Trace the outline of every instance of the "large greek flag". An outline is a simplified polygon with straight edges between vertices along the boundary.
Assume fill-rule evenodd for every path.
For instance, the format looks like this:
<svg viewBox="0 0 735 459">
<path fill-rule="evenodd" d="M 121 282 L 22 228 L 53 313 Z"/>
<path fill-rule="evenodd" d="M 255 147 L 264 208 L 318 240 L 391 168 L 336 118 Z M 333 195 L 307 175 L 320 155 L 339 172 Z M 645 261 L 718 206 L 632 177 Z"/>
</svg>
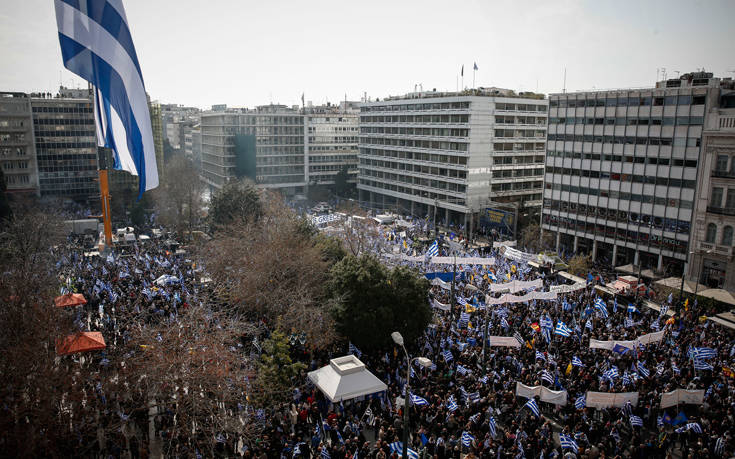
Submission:
<svg viewBox="0 0 735 459">
<path fill-rule="evenodd" d="M 139 194 L 158 186 L 158 176 L 149 109 L 141 71 L 121 0 L 55 0 L 56 16 L 63 61 L 66 68 L 91 83 L 95 89 L 95 108 L 98 145 L 110 148 L 114 151 L 114 168 L 124 170 L 139 177 Z"/>
</svg>

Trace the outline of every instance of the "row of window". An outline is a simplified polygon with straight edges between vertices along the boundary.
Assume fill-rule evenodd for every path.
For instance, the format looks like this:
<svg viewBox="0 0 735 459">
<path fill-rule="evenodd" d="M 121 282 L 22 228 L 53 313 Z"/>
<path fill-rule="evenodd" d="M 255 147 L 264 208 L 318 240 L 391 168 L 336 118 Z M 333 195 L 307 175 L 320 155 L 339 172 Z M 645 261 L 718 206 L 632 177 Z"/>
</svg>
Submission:
<svg viewBox="0 0 735 459">
<path fill-rule="evenodd" d="M 615 106 L 620 107 L 626 106 L 630 107 L 647 106 L 665 106 L 688 105 L 704 105 L 706 100 L 706 95 L 696 95 L 642 96 L 638 95 L 626 96 L 618 96 L 614 94 L 600 94 L 595 97 L 591 95 L 586 99 L 550 99 L 550 107 L 566 108 Z"/>
<path fill-rule="evenodd" d="M 650 203 L 672 207 L 679 207 L 683 209 L 692 209 L 692 201 L 654 196 L 643 194 L 622 192 L 611 190 L 604 190 L 597 188 L 591 188 L 555 183 L 551 183 L 547 181 L 544 186 L 548 190 L 553 190 L 565 192 L 570 192 L 605 198 L 618 199 L 640 202 L 645 203 Z"/>
<path fill-rule="evenodd" d="M 583 216 L 604 218 L 609 221 L 614 221 L 648 227 L 684 234 L 689 234 L 690 228 L 690 223 L 686 221 L 661 217 L 634 212 L 630 212 L 623 210 L 611 209 L 607 207 L 599 207 L 571 202 L 548 199 L 544 199 L 543 207 L 552 211 L 561 211 L 578 215 Z"/>
<path fill-rule="evenodd" d="M 556 157 L 578 159 L 599 160 L 639 164 L 661 165 L 666 166 L 671 165 L 681 167 L 697 167 L 698 160 L 691 160 L 677 159 L 649 156 L 650 157 L 610 154 L 588 153 L 565 151 L 559 151 L 551 150 L 546 153 L 548 158 Z M 550 165 L 554 161 L 548 161 Z"/>
<path fill-rule="evenodd" d="M 416 164 L 409 164 L 401 162 L 384 161 L 361 158 L 360 157 L 359 164 L 366 166 L 379 167 L 389 169 L 432 175 L 440 177 L 448 177 L 448 178 L 465 180 L 467 177 L 467 171 L 462 170 L 450 169 L 439 167 L 434 167 Z"/>
<path fill-rule="evenodd" d="M 728 172 L 733 175 L 735 175 L 735 157 L 731 157 L 728 155 L 716 155 L 715 171 L 723 173 Z M 728 170 L 728 168 L 728 162 L 730 166 Z"/>
<path fill-rule="evenodd" d="M 535 169 L 519 169 L 497 170 L 492 173 L 492 178 L 510 178 L 539 176 L 543 176 L 544 168 L 537 168 Z"/>
<path fill-rule="evenodd" d="M 492 158 L 492 163 L 496 165 L 523 164 L 529 164 L 534 163 L 543 164 L 544 160 L 544 156 L 521 156 L 518 155 L 514 156 L 496 156 Z"/>
<path fill-rule="evenodd" d="M 470 108 L 470 101 L 463 101 L 461 102 L 426 103 L 410 104 L 384 105 L 380 106 L 362 106 L 360 110 L 362 112 L 399 111 L 433 110 L 466 110 Z"/>
<path fill-rule="evenodd" d="M 668 137 L 644 137 L 607 135 L 603 136 L 568 134 L 550 134 L 548 136 L 548 141 L 583 142 L 590 142 L 608 144 L 614 144 L 660 146 L 699 146 L 701 139 L 696 137 L 678 137 L 674 138 Z M 674 139 L 678 139 L 677 141 L 678 145 L 674 145 Z"/>
<path fill-rule="evenodd" d="M 432 136 L 439 137 L 443 136 L 448 137 L 469 137 L 469 129 L 432 128 L 379 127 L 360 127 L 360 134 L 381 134 L 398 135 L 421 136 Z"/>
<path fill-rule="evenodd" d="M 49 137 L 53 138 L 56 137 L 91 137 L 96 135 L 94 130 L 60 130 L 46 131 L 36 130 L 35 133 L 38 142 L 48 141 L 44 138 Z"/>
<path fill-rule="evenodd" d="M 4 161 L 1 163 L 3 170 L 23 169 L 27 169 L 28 167 L 28 161 Z"/>
<path fill-rule="evenodd" d="M 324 135 L 322 136 L 312 136 L 308 137 L 309 143 L 358 143 L 358 136 L 332 136 Z"/>
<path fill-rule="evenodd" d="M 494 129 L 494 137 L 499 138 L 507 138 L 511 137 L 524 138 L 542 138 L 542 139 L 546 137 L 546 131 L 542 130 L 524 129 Z"/>
<path fill-rule="evenodd" d="M 357 162 L 357 154 L 352 154 L 350 155 L 330 155 L 326 156 L 318 155 L 314 156 L 310 155 L 309 160 L 310 163 L 338 162 Z"/>
<path fill-rule="evenodd" d="M 510 124 L 529 125 L 546 126 L 547 118 L 543 117 L 527 116 L 517 116 L 503 115 L 495 116 L 495 124 Z"/>
<path fill-rule="evenodd" d="M 712 187 L 711 191 L 710 200 L 710 207 L 730 209 L 735 211 L 735 188 Z M 724 206 L 723 205 L 723 197 L 725 197 Z"/>
<path fill-rule="evenodd" d="M 49 149 L 79 149 L 96 148 L 96 142 L 43 142 L 39 139 L 36 145 L 38 154 L 40 155 L 45 152 Z"/>
<path fill-rule="evenodd" d="M 641 117 L 579 117 L 555 117 L 549 118 L 549 124 L 582 125 L 606 125 L 629 126 L 646 126 L 650 125 L 655 126 L 668 126 L 703 125 L 703 116 L 681 116 L 673 117 L 653 116 Z"/>
<path fill-rule="evenodd" d="M 596 224 L 584 221 L 544 213 L 542 223 L 565 229 L 588 233 L 592 239 L 603 236 L 621 241 L 625 241 L 655 248 L 659 248 L 681 253 L 687 253 L 688 242 L 676 239 L 668 238 L 658 235 L 652 235 L 644 231 L 638 232 L 601 224 Z"/>
<path fill-rule="evenodd" d="M 25 147 L 0 147 L 0 157 L 15 156 L 26 156 L 27 152 Z"/>
<path fill-rule="evenodd" d="M 457 115 L 412 115 L 390 116 L 360 116 L 360 123 L 362 125 L 372 123 L 403 123 L 426 124 L 465 124 L 469 122 L 469 115 L 463 114 L 459 114 Z"/>
<path fill-rule="evenodd" d="M 6 174 L 4 177 L 6 185 L 15 185 L 30 184 L 30 176 L 27 174 Z"/>
<path fill-rule="evenodd" d="M 53 125 L 57 126 L 64 125 L 94 125 L 95 121 L 93 118 L 86 117 L 82 118 L 34 118 L 34 125 Z"/>
<path fill-rule="evenodd" d="M 543 182 L 539 181 L 531 182 L 519 182 L 496 184 L 492 184 L 491 189 L 492 192 L 513 191 L 518 191 L 534 189 L 541 189 Z"/>
<path fill-rule="evenodd" d="M 465 198 L 459 197 L 449 196 L 445 194 L 431 191 L 426 191 L 414 188 L 401 186 L 396 184 L 379 182 L 361 177 L 359 177 L 359 184 L 376 188 L 388 190 L 410 196 L 419 196 L 431 200 L 437 200 L 443 202 L 450 202 L 461 206 L 465 205 Z"/>
<path fill-rule="evenodd" d="M 527 104 L 503 103 L 495 103 L 495 110 L 518 111 L 530 111 L 547 112 L 547 105 Z"/>
<path fill-rule="evenodd" d="M 721 236 L 719 240 L 721 245 L 728 246 L 733 246 L 733 226 L 727 225 L 723 228 Z M 718 226 L 714 223 L 709 223 L 706 228 L 705 238 L 705 242 L 715 244 L 717 240 Z"/>
<path fill-rule="evenodd" d="M 0 120 L 0 127 L 12 127 L 17 128 L 26 126 L 25 125 L 25 119 L 11 118 L 3 118 L 1 119 Z"/>
<path fill-rule="evenodd" d="M 529 142 L 519 143 L 509 142 L 507 143 L 494 143 L 493 148 L 495 152 L 509 152 L 532 151 L 545 151 L 545 143 L 537 142 Z"/>
<path fill-rule="evenodd" d="M 309 152 L 318 152 L 341 151 L 353 151 L 357 152 L 357 146 L 355 145 L 309 145 Z"/>
<path fill-rule="evenodd" d="M 25 142 L 26 138 L 25 133 L 0 133 L 0 142 L 16 143 L 20 143 Z"/>
<path fill-rule="evenodd" d="M 31 110 L 35 113 L 65 113 L 82 114 L 86 113 L 89 114 L 93 113 L 93 109 L 91 104 L 79 104 L 75 106 L 33 106 Z"/>
<path fill-rule="evenodd" d="M 466 190 L 466 185 L 449 182 L 442 180 L 436 180 L 428 178 L 409 176 L 411 175 L 396 174 L 382 171 L 378 171 L 370 169 L 360 168 L 360 177 L 373 177 L 384 180 L 403 183 L 417 187 L 428 187 L 440 190 L 446 190 L 458 193 L 464 193 Z"/>
<path fill-rule="evenodd" d="M 361 155 L 367 155 L 391 158 L 397 158 L 403 160 L 407 160 L 424 161 L 438 163 L 444 165 L 448 164 L 453 165 L 463 166 L 467 164 L 467 157 L 460 156 L 436 154 L 419 152 L 405 151 L 389 150 L 361 147 L 360 152 Z"/>
<path fill-rule="evenodd" d="M 651 184 L 663 186 L 690 188 L 694 189 L 696 185 L 696 180 L 685 180 L 667 177 L 663 177 L 648 175 L 640 175 L 611 172 L 609 170 L 601 171 L 597 171 L 582 169 L 546 166 L 546 172 L 549 173 L 559 174 L 572 177 L 582 177 L 596 179 L 606 179 L 614 181 Z"/>
<path fill-rule="evenodd" d="M 370 137 L 360 137 L 360 144 L 385 145 L 390 146 L 419 148 L 436 150 L 459 151 L 468 151 L 468 144 L 459 142 L 433 141 L 425 140 L 403 139 L 390 139 Z"/>
</svg>

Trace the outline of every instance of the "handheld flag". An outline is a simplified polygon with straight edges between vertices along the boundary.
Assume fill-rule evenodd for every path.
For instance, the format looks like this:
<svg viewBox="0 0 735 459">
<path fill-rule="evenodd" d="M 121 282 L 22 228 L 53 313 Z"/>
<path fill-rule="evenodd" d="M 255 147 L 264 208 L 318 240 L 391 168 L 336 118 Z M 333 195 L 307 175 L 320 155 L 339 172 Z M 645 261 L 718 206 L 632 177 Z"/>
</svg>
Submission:
<svg viewBox="0 0 735 459">
<path fill-rule="evenodd" d="M 141 70 L 121 0 L 100 0 L 77 2 L 54 0 L 62 59 L 65 67 L 94 86 L 94 108 L 96 119 L 98 145 L 111 148 L 114 158 L 114 169 L 127 171 L 139 177 L 139 195 L 158 186 L 159 181 L 149 108 Z"/>
</svg>

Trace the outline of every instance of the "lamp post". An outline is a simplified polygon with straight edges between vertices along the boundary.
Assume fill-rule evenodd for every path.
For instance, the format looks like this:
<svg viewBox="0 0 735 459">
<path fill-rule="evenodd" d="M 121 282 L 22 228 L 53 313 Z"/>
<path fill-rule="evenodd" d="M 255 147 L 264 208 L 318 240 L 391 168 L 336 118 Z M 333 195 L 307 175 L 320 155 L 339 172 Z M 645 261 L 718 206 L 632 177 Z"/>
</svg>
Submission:
<svg viewBox="0 0 735 459">
<path fill-rule="evenodd" d="M 402 458 L 407 459 L 408 457 L 407 453 L 409 436 L 409 413 L 410 391 L 410 375 L 411 365 L 414 360 L 418 361 L 422 367 L 427 368 L 432 365 L 432 361 L 425 357 L 417 357 L 412 360 L 409 355 L 404 345 L 404 341 L 402 335 L 397 330 L 391 334 L 392 341 L 403 349 L 406 357 L 408 366 L 407 368 L 404 405 L 404 420 L 403 445 Z"/>
</svg>

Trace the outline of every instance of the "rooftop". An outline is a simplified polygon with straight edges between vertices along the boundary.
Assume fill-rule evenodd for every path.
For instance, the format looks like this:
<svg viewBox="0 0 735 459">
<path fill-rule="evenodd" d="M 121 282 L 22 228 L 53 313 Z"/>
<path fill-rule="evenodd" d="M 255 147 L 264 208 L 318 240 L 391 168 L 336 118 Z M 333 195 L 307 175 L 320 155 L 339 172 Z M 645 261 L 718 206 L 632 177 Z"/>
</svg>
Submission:
<svg viewBox="0 0 735 459">
<path fill-rule="evenodd" d="M 382 101 L 390 101 L 412 99 L 420 99 L 450 97 L 477 96 L 484 97 L 507 97 L 540 100 L 545 99 L 545 95 L 528 91 L 524 92 L 519 92 L 509 89 L 493 87 L 487 88 L 483 87 L 469 89 L 458 91 L 436 91 L 436 89 L 429 91 L 421 91 L 408 93 L 404 95 L 392 96 L 385 97 Z M 375 101 L 369 101 L 368 103 L 380 102 L 380 99 Z"/>
</svg>

